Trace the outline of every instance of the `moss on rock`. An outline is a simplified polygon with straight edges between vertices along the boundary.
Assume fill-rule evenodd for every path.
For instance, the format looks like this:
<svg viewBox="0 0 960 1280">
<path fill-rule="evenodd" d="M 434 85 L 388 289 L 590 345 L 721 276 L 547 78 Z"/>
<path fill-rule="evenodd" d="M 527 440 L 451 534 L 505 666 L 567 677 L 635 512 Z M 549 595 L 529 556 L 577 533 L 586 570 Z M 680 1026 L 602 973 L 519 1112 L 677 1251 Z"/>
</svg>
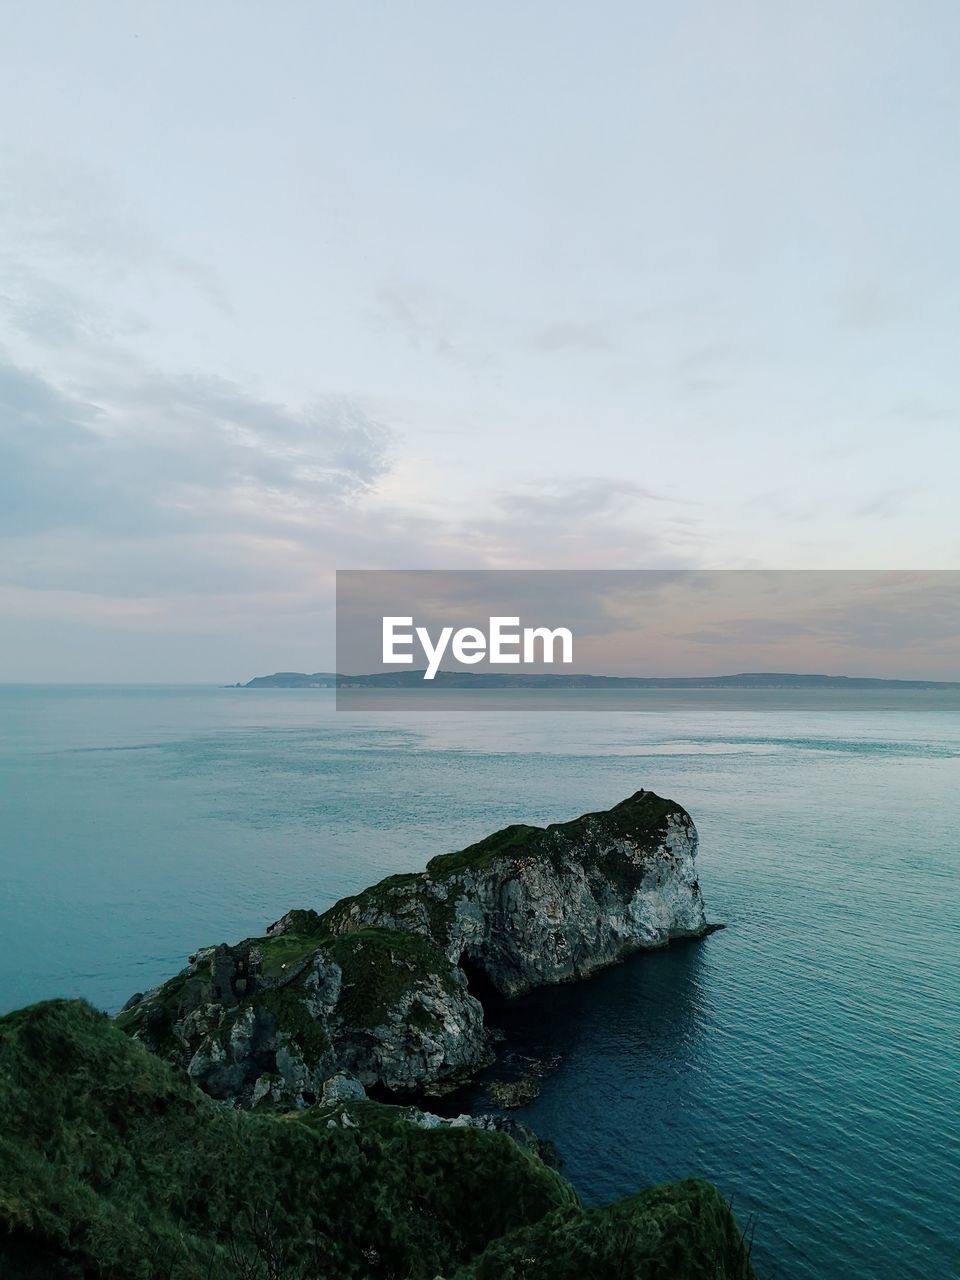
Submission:
<svg viewBox="0 0 960 1280">
<path fill-rule="evenodd" d="M 456 994 L 457 986 L 448 961 L 430 938 L 394 930 L 366 928 L 341 935 L 334 935 L 324 940 L 321 948 L 336 961 L 342 971 L 343 993 L 337 1011 L 350 1026 L 373 1028 L 385 1021 L 401 1005 L 411 1000 L 425 983 L 438 982 L 449 994 Z"/>
<path fill-rule="evenodd" d="M 430 938 L 393 929 L 363 928 L 338 935 L 319 927 L 272 933 L 231 947 L 217 947 L 197 953 L 190 967 L 122 1013 L 117 1020 L 121 1029 L 167 1060 L 188 1069 L 193 1079 L 214 1097 L 248 1106 L 278 1104 L 296 1107 L 310 1104 L 327 1076 L 341 1066 L 357 1072 L 365 1084 L 401 1091 L 452 1087 L 489 1060 L 481 1007 L 469 996 L 465 978 Z"/>
<path fill-rule="evenodd" d="M 581 863 L 587 861 L 602 862 L 604 872 L 611 872 L 611 838 L 629 839 L 633 845 L 652 852 L 660 846 L 666 836 L 669 818 L 686 814 L 681 805 L 642 789 L 610 810 L 586 814 L 568 822 L 539 827 L 520 824 L 511 825 L 460 851 L 434 857 L 427 865 L 428 876 L 440 878 L 485 870 L 501 859 L 542 859 L 559 868 L 566 858 L 572 855 Z M 630 863 L 631 879 L 636 876 L 634 864 Z"/>
<path fill-rule="evenodd" d="M 332 1051 L 331 1039 L 325 1023 L 310 1012 L 303 989 L 288 986 L 260 993 L 254 1000 L 254 1007 L 266 1010 L 273 1019 L 279 1037 L 297 1049 L 306 1067 L 312 1070 L 318 1067 Z"/>
</svg>

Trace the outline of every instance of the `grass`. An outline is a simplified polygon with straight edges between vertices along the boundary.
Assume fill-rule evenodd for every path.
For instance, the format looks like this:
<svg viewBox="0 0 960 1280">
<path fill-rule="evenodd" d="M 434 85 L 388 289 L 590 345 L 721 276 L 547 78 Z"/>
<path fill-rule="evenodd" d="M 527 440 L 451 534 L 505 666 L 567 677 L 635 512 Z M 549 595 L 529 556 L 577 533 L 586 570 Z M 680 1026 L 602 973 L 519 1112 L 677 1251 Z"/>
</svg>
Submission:
<svg viewBox="0 0 960 1280">
<path fill-rule="evenodd" d="M 340 966 L 343 974 L 343 990 L 337 1011 L 350 1026 L 373 1028 L 383 1023 L 393 1011 L 423 983 L 437 981 L 452 994 L 456 989 L 449 962 L 433 941 L 423 936 L 385 929 L 360 929 L 325 939 L 322 946 Z"/>
<path fill-rule="evenodd" d="M 561 1208 L 492 1244 L 481 1257 L 456 1273 L 455 1280 L 608 1280 L 747 1280 L 751 1277 L 750 1246 L 717 1189 L 702 1180 L 692 1179 L 647 1189 L 610 1206 L 586 1211 Z"/>
<path fill-rule="evenodd" d="M 535 852 L 539 842 L 538 837 L 543 837 L 545 829 L 521 824 L 513 824 L 460 851 L 436 856 L 427 863 L 427 870 L 430 875 L 444 877 L 485 868 L 502 856 L 525 855 Z"/>
<path fill-rule="evenodd" d="M 639 1195 L 606 1210 L 583 1211 L 569 1183 L 506 1135 L 469 1128 L 423 1129 L 408 1122 L 406 1109 L 361 1102 L 294 1115 L 258 1115 L 230 1110 L 192 1087 L 184 1074 L 132 1042 L 113 1022 L 80 1001 L 53 1001 L 0 1018 L 0 1272 L 6 1280 L 335 1280 L 539 1280 L 586 1276 L 594 1280 L 749 1280 L 749 1262 L 736 1260 L 737 1226 L 717 1193 L 704 1183 L 684 1183 Z"/>
<path fill-rule="evenodd" d="M 289 982 L 258 991 L 226 1012 L 221 1031 L 226 1038 L 237 1016 L 249 1005 L 266 1010 L 289 1039 L 299 1047 L 306 1066 L 314 1069 L 331 1050 L 331 1041 L 323 1021 L 311 1014 L 306 1004 L 302 963 L 319 952 L 326 952 L 342 969 L 341 994 L 334 1013 L 338 1022 L 362 1031 L 377 1028 L 409 1003 L 409 1022 L 420 1030 L 434 1030 L 438 1019 L 413 998 L 424 983 L 437 984 L 450 993 L 457 992 L 450 963 L 431 939 L 399 931 L 368 928 L 339 935 L 320 932 L 305 935 L 293 933 L 252 940 L 251 948 L 261 954 L 263 976 L 272 980 L 289 975 Z M 171 1029 L 191 1002 L 197 1003 L 207 976 L 184 971 L 169 981 L 152 997 L 117 1017 L 115 1024 L 128 1034 L 141 1032 L 146 1043 L 164 1058 L 182 1062 L 191 1052 L 176 1040 Z"/>
<path fill-rule="evenodd" d="M 254 999 L 254 1005 L 267 1010 L 275 1021 L 277 1027 L 298 1049 L 305 1065 L 312 1070 L 318 1066 L 331 1051 L 331 1042 L 324 1023 L 311 1015 L 304 1002 L 304 993 L 293 985 L 259 993 Z"/>
<path fill-rule="evenodd" d="M 426 988 L 458 996 L 455 964 L 460 961 L 458 940 L 451 937 L 467 874 L 494 868 L 506 880 L 525 863 L 545 863 L 559 874 L 575 862 L 626 899 L 641 885 L 648 870 L 642 853 L 655 850 L 667 840 L 669 819 L 684 812 L 673 802 L 642 790 L 612 809 L 543 828 L 514 824 L 463 850 L 433 858 L 425 872 L 393 875 L 319 915 L 312 911 L 293 911 L 284 916 L 285 932 L 217 949 L 210 964 L 179 973 L 146 999 L 118 1017 L 116 1024 L 168 1060 L 186 1066 L 200 1041 L 195 1029 L 184 1043 L 187 1015 L 212 1004 L 225 1006 L 212 1012 L 214 1031 L 230 1058 L 229 1037 L 236 1021 L 252 1005 L 270 1015 L 265 1024 L 268 1032 L 274 1024 L 312 1072 L 326 1068 L 339 1029 L 367 1035 L 404 1017 L 410 1033 L 429 1036 L 439 1030 L 439 1019 L 417 995 Z M 309 1011 L 304 973 L 314 955 L 327 953 L 342 969 L 341 995 L 327 1025 Z M 204 1063 L 204 1087 L 228 1097 L 234 1090 L 234 1063 L 223 1072 Z M 252 1064 L 258 1074 L 277 1068 L 266 1050 Z"/>
<path fill-rule="evenodd" d="M 274 936 L 256 939 L 254 944 L 261 957 L 261 971 L 264 977 L 271 979 L 283 978 L 317 951 L 322 935 L 317 932 L 305 933 L 291 931 Z"/>
<path fill-rule="evenodd" d="M 611 838 L 628 840 L 643 852 L 656 850 L 666 837 L 668 818 L 683 812 L 680 806 L 651 792 L 640 791 L 608 811 L 583 815 L 567 823 L 553 824 L 543 828 L 519 824 L 511 825 L 460 851 L 435 857 L 427 865 L 428 876 L 443 878 L 487 869 L 502 859 L 542 859 L 559 871 L 570 857 L 594 866 L 629 890 L 638 887 L 643 872 L 630 857 L 611 847 Z"/>
<path fill-rule="evenodd" d="M 400 1109 L 384 1108 L 373 1123 L 301 1123 L 297 1118 L 240 1113 L 221 1106 L 190 1085 L 184 1074 L 151 1055 L 90 1007 L 78 1002 L 52 1002 L 0 1019 L 0 1255 L 3 1277 L 101 1277 L 105 1280 L 217 1280 L 238 1275 L 233 1250 L 254 1258 L 264 1218 L 287 1251 L 286 1275 L 297 1276 L 320 1248 L 325 1270 L 309 1278 L 432 1277 L 468 1260 L 495 1235 L 576 1200 L 564 1182 L 504 1136 L 476 1131 L 422 1130 L 406 1122 Z"/>
</svg>

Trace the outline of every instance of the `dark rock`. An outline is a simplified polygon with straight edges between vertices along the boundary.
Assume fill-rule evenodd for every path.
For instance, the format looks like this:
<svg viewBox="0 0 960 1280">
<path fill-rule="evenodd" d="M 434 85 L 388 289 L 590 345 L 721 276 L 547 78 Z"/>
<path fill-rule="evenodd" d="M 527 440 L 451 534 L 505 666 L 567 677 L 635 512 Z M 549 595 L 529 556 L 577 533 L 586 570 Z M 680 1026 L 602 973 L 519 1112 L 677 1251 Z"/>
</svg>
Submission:
<svg viewBox="0 0 960 1280">
<path fill-rule="evenodd" d="M 527 1105 L 538 1097 L 542 1088 L 540 1076 L 529 1074 L 513 1080 L 492 1081 L 487 1085 L 487 1092 L 496 1105 L 505 1109 L 520 1108 Z"/>
<path fill-rule="evenodd" d="M 362 1084 L 356 1078 L 345 1072 L 339 1072 L 324 1083 L 320 1102 L 324 1106 L 332 1106 L 342 1103 L 366 1099 L 366 1093 Z"/>
</svg>

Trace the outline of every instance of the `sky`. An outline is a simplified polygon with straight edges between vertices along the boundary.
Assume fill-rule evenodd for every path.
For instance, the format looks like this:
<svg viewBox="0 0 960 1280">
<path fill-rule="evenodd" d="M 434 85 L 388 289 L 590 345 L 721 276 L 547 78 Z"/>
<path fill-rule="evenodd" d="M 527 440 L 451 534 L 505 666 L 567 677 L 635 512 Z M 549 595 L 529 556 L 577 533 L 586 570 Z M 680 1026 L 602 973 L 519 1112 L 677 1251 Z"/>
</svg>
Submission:
<svg viewBox="0 0 960 1280">
<path fill-rule="evenodd" d="M 960 104 L 960 9 L 939 0 L 815 0 L 807 5 L 583 2 L 218 3 L 5 3 L 0 58 L 0 680 L 231 681 L 279 669 L 322 670 L 333 666 L 333 581 L 336 568 L 960 569 L 957 331 L 960 320 L 960 191 L 955 142 Z"/>
</svg>

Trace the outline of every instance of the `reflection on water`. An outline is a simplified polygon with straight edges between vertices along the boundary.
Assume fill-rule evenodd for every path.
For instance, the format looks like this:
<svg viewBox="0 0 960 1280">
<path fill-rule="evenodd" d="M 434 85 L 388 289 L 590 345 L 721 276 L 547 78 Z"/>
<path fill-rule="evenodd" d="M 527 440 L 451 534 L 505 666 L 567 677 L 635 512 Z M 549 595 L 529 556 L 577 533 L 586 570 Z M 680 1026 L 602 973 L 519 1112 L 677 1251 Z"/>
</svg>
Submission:
<svg viewBox="0 0 960 1280">
<path fill-rule="evenodd" d="M 488 1021 L 505 1034 L 505 1044 L 519 1056 L 562 1065 L 565 1073 L 588 1065 L 592 1075 L 603 1072 L 611 1061 L 619 1074 L 625 1056 L 656 1065 L 656 1070 L 666 1078 L 688 1067 L 696 1054 L 704 1010 L 701 977 L 708 940 L 676 942 L 671 948 L 643 953 L 599 973 L 585 981 L 543 989 L 511 1001 L 501 1001 L 489 1010 Z"/>
</svg>

